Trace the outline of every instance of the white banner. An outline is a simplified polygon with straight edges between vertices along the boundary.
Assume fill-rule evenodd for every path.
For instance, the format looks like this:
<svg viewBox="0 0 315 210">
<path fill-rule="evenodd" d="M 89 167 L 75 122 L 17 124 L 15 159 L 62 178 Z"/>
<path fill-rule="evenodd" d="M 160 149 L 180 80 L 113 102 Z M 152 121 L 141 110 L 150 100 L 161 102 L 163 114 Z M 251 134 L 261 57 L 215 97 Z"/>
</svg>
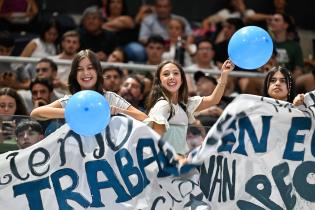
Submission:
<svg viewBox="0 0 315 210">
<path fill-rule="evenodd" d="M 286 209 L 315 209 L 315 111 L 314 107 L 315 101 L 315 91 L 305 97 L 304 105 L 294 109 L 291 104 L 270 99 L 251 95 L 242 95 L 235 99 L 225 110 L 221 117 L 209 132 L 202 146 L 191 155 L 192 163 L 202 163 L 200 170 L 200 185 L 202 190 L 214 209 L 233 209 L 254 210 L 273 209 L 277 210 Z"/>
<path fill-rule="evenodd" d="M 113 210 L 122 209 L 209 209 L 209 203 L 202 193 L 198 184 L 198 176 L 194 175 L 182 177 L 170 176 L 177 173 L 176 164 L 174 160 L 174 150 L 158 139 L 158 135 L 145 125 L 126 116 L 113 116 L 109 125 L 102 133 L 93 137 L 83 137 L 72 132 L 66 124 L 42 141 L 24 150 L 13 151 L 0 155 L 0 210 L 55 210 L 108 209 Z"/>
</svg>

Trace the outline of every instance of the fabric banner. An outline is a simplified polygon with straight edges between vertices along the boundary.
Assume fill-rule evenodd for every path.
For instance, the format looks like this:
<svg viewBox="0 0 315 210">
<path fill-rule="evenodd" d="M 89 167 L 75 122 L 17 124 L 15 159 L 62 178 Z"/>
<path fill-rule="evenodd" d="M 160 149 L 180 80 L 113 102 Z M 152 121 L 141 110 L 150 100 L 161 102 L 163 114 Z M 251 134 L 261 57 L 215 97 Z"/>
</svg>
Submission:
<svg viewBox="0 0 315 210">
<path fill-rule="evenodd" d="M 192 163 L 201 164 L 200 171 L 200 185 L 202 190 L 214 209 L 242 209 L 246 210 L 259 209 L 274 209 L 278 210 L 285 209 L 315 209 L 315 107 L 315 91 L 305 95 L 304 105 L 297 108 L 292 107 L 292 104 L 267 98 L 250 95 L 240 95 L 227 107 L 217 122 L 208 133 L 201 147 L 190 155 Z"/>
<path fill-rule="evenodd" d="M 8 152 L 0 155 L 0 210 L 6 210 L 53 210 L 108 209 L 112 210 L 119 209 L 209 209 L 209 203 L 202 193 L 198 184 L 198 174 L 192 173 L 183 177 L 175 176 L 178 172 L 176 167 L 177 163 L 174 159 L 174 150 L 167 144 L 160 140 L 158 135 L 144 124 L 125 116 L 114 116 L 105 130 L 94 137 L 84 137 L 72 132 L 66 124 L 40 142 L 26 149 Z"/>
</svg>

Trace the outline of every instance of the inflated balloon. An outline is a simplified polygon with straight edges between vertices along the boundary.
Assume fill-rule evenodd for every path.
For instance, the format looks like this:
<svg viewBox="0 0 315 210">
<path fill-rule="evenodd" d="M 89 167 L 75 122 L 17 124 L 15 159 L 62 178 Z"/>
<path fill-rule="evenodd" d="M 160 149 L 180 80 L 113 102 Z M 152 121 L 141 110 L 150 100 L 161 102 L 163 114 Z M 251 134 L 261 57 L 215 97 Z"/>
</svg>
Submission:
<svg viewBox="0 0 315 210">
<path fill-rule="evenodd" d="M 259 27 L 255 26 L 247 26 L 240 29 L 234 33 L 229 42 L 228 47 L 228 54 L 233 63 L 238 66 L 244 69 L 256 69 L 267 63 L 270 58 L 272 54 L 273 48 L 273 43 L 271 38 L 269 34 L 263 29 Z"/>
<path fill-rule="evenodd" d="M 105 97 L 97 92 L 90 90 L 85 90 L 77 93 L 72 96 L 69 100 L 65 108 L 65 119 L 71 129 L 75 132 L 81 135 L 86 136 L 92 136 L 101 132 L 108 124 L 110 120 L 110 107 Z"/>
</svg>

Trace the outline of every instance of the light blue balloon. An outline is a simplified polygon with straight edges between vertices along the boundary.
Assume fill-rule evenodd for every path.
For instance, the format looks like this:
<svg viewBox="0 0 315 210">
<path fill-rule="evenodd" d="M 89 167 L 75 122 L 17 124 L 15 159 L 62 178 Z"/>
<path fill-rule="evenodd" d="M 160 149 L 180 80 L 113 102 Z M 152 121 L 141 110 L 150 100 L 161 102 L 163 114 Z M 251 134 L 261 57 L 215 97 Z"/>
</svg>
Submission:
<svg viewBox="0 0 315 210">
<path fill-rule="evenodd" d="M 101 132 L 108 124 L 110 120 L 110 107 L 107 101 L 104 96 L 95 91 L 89 90 L 85 90 L 76 93 L 70 98 L 65 108 L 65 119 L 71 129 L 78 134 L 85 136 L 93 136 Z"/>
<path fill-rule="evenodd" d="M 240 29 L 234 33 L 229 42 L 228 47 L 228 54 L 233 63 L 238 66 L 244 69 L 256 69 L 262 66 L 267 63 L 271 56 L 273 51 L 273 43 L 271 38 L 269 34 L 263 29 L 259 27 L 255 26 L 247 26 Z"/>
</svg>

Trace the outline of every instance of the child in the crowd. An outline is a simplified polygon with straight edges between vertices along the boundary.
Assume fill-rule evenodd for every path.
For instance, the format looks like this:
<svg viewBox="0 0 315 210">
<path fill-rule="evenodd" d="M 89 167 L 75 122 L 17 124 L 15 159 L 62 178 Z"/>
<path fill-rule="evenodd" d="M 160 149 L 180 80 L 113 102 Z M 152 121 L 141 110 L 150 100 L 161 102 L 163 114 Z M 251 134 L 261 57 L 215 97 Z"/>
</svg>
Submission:
<svg viewBox="0 0 315 210">
<path fill-rule="evenodd" d="M 124 99 L 115 93 L 103 90 L 103 81 L 102 70 L 100 62 L 97 58 L 96 54 L 89 50 L 81 50 L 74 58 L 71 67 L 71 71 L 68 78 L 69 90 L 72 95 L 82 90 L 93 90 L 105 96 L 108 102 L 111 107 L 111 114 L 123 113 L 129 115 L 134 118 L 141 121 L 147 118 L 147 115 L 132 106 Z M 31 113 L 31 117 L 42 120 L 49 119 L 64 118 L 64 109 L 70 97 L 71 96 L 66 96 L 50 104 L 36 108 Z"/>
<path fill-rule="evenodd" d="M 211 95 L 202 97 L 198 96 L 192 97 L 188 97 L 188 89 L 185 74 L 182 67 L 174 61 L 165 61 L 160 64 L 156 70 L 152 89 L 148 100 L 147 109 L 149 112 L 149 118 L 144 122 L 149 122 L 153 129 L 161 135 L 163 135 L 163 139 L 169 142 L 174 148 L 177 153 L 183 155 L 189 151 L 186 139 L 188 124 L 194 122 L 194 113 L 219 103 L 222 96 L 223 96 L 229 73 L 234 69 L 234 65 L 230 60 L 226 60 L 222 66 L 221 71 L 221 75 L 216 86 L 216 87 Z"/>
</svg>

